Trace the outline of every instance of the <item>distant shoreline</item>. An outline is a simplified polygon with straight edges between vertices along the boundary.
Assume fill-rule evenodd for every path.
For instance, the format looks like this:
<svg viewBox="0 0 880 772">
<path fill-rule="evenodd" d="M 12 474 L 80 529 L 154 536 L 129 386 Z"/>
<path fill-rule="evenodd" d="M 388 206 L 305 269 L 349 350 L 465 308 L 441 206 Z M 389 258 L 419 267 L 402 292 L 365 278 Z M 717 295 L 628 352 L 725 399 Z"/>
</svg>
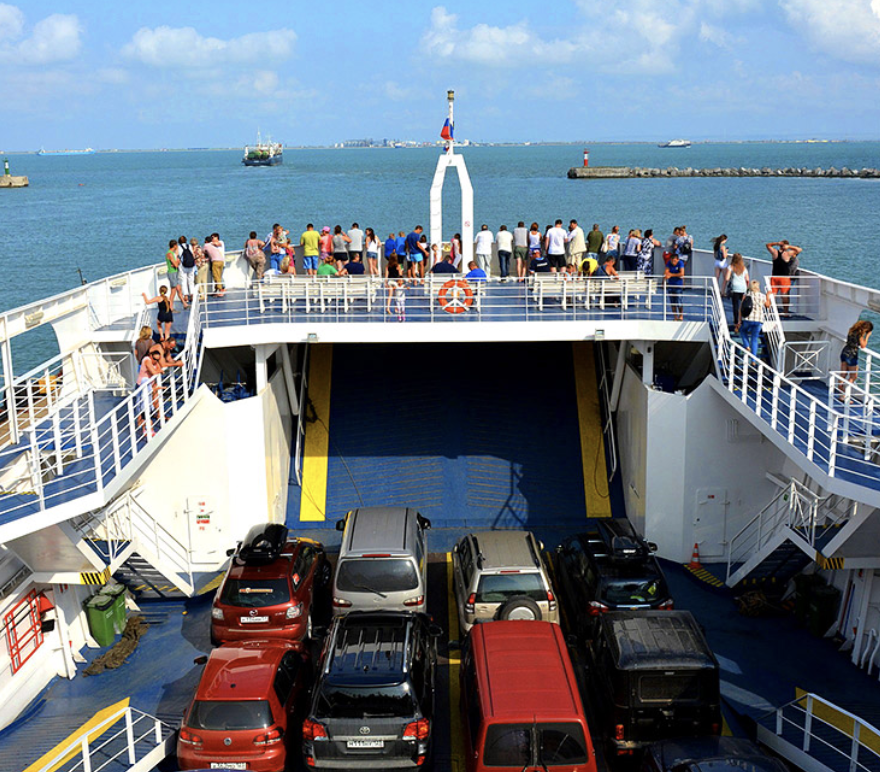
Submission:
<svg viewBox="0 0 880 772">
<path fill-rule="evenodd" d="M 658 141 L 577 140 L 573 141 L 543 142 L 538 141 L 524 142 L 472 142 L 469 147 L 461 147 L 462 151 L 482 147 L 547 147 L 570 146 L 575 147 L 592 146 L 656 146 Z M 818 145 L 866 143 L 880 142 L 880 139 L 755 139 L 751 140 L 691 140 L 692 146 L 703 145 L 796 144 L 814 144 Z M 241 151 L 242 146 L 228 147 L 166 148 L 98 149 L 88 155 L 131 153 L 148 153 L 167 152 L 171 153 L 190 152 L 218 152 Z M 283 150 L 391 150 L 438 149 L 442 147 L 442 143 L 395 148 L 378 146 L 364 147 L 339 147 L 332 145 L 283 145 Z M 36 150 L 0 150 L 0 156 L 36 155 Z M 682 153 L 687 148 L 681 148 Z"/>
</svg>

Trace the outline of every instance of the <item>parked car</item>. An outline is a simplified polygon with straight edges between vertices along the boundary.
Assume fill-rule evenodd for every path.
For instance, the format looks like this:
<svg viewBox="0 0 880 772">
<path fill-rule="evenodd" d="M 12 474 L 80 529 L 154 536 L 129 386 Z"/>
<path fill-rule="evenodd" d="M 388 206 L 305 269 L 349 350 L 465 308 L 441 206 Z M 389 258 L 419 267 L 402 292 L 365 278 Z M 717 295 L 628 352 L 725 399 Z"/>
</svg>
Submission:
<svg viewBox="0 0 880 772">
<path fill-rule="evenodd" d="M 575 675 L 560 626 L 538 621 L 500 621 L 489 625 L 476 625 L 469 634 L 460 671 L 461 712 L 467 772 L 520 772 L 525 769 L 541 769 L 556 772 L 596 772 L 596 759 Z"/>
<path fill-rule="evenodd" d="M 322 544 L 305 538 L 288 538 L 288 528 L 277 524 L 263 524 L 251 529 L 244 540 L 233 550 L 231 564 L 215 596 L 211 616 L 211 640 L 213 644 L 235 641 L 274 638 L 294 641 L 312 637 L 312 607 L 316 591 L 329 582 L 330 571 Z"/>
<path fill-rule="evenodd" d="M 213 650 L 207 660 L 192 702 L 187 710 L 178 736 L 177 747 L 178 766 L 183 770 L 210 768 L 245 769 L 257 772 L 283 772 L 291 742 L 295 745 L 296 733 L 293 729 L 301 716 L 308 678 L 308 659 L 299 643 L 267 640 L 225 644 Z"/>
<path fill-rule="evenodd" d="M 689 611 L 628 610 L 608 612 L 599 617 L 596 635 L 587 648 L 587 681 L 594 695 L 595 714 L 602 721 L 597 728 L 604 733 L 612 754 L 619 756 L 633 756 L 650 742 L 673 737 L 690 737 L 721 734 L 719 666 L 702 632 Z"/>
<path fill-rule="evenodd" d="M 304 757 L 308 766 L 318 768 L 414 768 L 423 766 L 429 757 L 433 734 L 436 661 L 436 638 L 443 632 L 424 615 L 392 610 L 388 612 L 354 612 L 335 619 L 326 639 L 310 709 L 302 727 Z"/>
<path fill-rule="evenodd" d="M 657 546 L 644 540 L 635 530 L 630 522 L 622 517 L 597 522 L 596 531 L 567 537 L 556 549 L 556 577 L 559 597 L 569 629 L 582 641 L 590 639 L 595 631 L 596 617 L 610 610 L 638 608 L 672 609 L 674 604 L 663 573 L 654 555 Z"/>
<path fill-rule="evenodd" d="M 465 636 L 474 624 L 499 619 L 542 620 L 559 624 L 559 614 L 556 599 L 542 555 L 542 546 L 530 531 L 500 530 L 472 533 L 465 536 L 453 547 L 453 585 L 461 633 Z"/>
<path fill-rule="evenodd" d="M 426 531 L 431 527 L 430 521 L 413 509 L 405 507 L 363 507 L 352 511 L 335 525 L 343 534 L 332 590 L 333 611 L 335 615 L 361 610 L 399 610 L 422 614 L 426 609 L 427 563 Z"/>
<path fill-rule="evenodd" d="M 741 738 L 713 736 L 709 737 L 687 738 L 662 741 L 648 746 L 645 750 L 641 768 L 641 772 L 745 772 L 788 772 L 787 766 L 780 760 L 764 753 L 754 742 Z"/>
</svg>

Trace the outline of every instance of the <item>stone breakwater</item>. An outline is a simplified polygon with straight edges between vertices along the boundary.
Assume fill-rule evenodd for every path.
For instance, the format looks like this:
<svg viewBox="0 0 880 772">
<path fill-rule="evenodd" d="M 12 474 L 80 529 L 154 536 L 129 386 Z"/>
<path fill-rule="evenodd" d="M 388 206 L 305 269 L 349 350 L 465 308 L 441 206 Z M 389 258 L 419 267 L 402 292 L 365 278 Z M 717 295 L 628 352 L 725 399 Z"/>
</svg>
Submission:
<svg viewBox="0 0 880 772">
<path fill-rule="evenodd" d="M 0 188 L 11 188 L 26 187 L 30 184 L 27 176 L 18 176 L 4 175 L 0 174 Z"/>
<path fill-rule="evenodd" d="M 702 168 L 704 169 L 669 167 L 664 168 L 609 166 L 571 167 L 567 176 L 572 179 L 646 178 L 715 177 L 768 177 L 827 178 L 847 178 L 880 179 L 880 169 L 872 168 L 852 169 L 847 167 L 811 168 L 802 167 L 772 168 L 768 167 L 756 168 Z"/>
</svg>

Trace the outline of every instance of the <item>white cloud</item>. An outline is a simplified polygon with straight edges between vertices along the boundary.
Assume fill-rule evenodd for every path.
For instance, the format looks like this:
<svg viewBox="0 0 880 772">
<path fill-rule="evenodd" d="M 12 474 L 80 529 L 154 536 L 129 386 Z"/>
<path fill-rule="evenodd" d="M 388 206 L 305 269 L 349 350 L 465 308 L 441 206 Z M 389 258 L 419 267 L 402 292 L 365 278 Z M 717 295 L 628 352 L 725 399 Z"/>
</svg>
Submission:
<svg viewBox="0 0 880 772">
<path fill-rule="evenodd" d="M 0 62 L 24 65 L 42 65 L 74 59 L 80 52 L 82 41 L 83 28 L 76 15 L 53 14 L 37 22 L 30 36 L 22 39 L 25 29 L 25 18 L 22 12 L 16 7 L 0 3 Z"/>
<path fill-rule="evenodd" d="M 417 89 L 409 87 L 404 87 L 394 81 L 387 81 L 384 85 L 384 92 L 386 97 L 391 100 L 400 102 L 407 101 L 417 96 Z"/>
<path fill-rule="evenodd" d="M 880 0 L 781 0 L 780 4 L 792 25 L 804 34 L 815 47 L 845 61 L 880 65 Z"/>
<path fill-rule="evenodd" d="M 449 59 L 464 63 L 469 62 L 493 66 L 503 66 L 533 63 L 535 57 L 557 60 L 568 57 L 571 53 L 572 44 L 562 41 L 544 41 L 537 37 L 525 20 L 505 27 L 478 24 L 468 29 L 460 29 L 457 24 L 459 16 L 449 13 L 444 6 L 436 6 L 431 13 L 431 26 L 423 36 L 422 43 L 428 55 L 434 58 Z"/>
<path fill-rule="evenodd" d="M 226 40 L 202 36 L 193 27 L 175 28 L 162 26 L 153 29 L 142 28 L 136 32 L 131 41 L 123 47 L 122 51 L 125 56 L 151 66 L 162 68 L 209 68 L 231 63 L 236 64 L 256 63 L 268 59 L 279 61 L 290 56 L 297 39 L 294 30 L 284 29 L 248 34 L 238 38 Z"/>
<path fill-rule="evenodd" d="M 19 8 L 11 5 L 0 3 L 0 41 L 9 40 L 17 40 L 22 34 L 24 29 L 25 17 Z"/>
<path fill-rule="evenodd" d="M 726 31 L 720 27 L 705 22 L 701 22 L 699 32 L 699 39 L 704 42 L 707 42 L 725 50 L 731 50 L 734 42 Z"/>
</svg>

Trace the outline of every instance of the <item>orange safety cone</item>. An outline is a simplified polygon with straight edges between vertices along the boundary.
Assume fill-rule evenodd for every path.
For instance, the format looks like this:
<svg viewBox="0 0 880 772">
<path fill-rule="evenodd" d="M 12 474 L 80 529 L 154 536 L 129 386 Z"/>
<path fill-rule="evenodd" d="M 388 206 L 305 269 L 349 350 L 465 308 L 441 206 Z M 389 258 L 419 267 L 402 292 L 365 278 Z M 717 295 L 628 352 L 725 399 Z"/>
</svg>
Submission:
<svg viewBox="0 0 880 772">
<path fill-rule="evenodd" d="M 692 558 L 688 564 L 688 568 L 692 569 L 697 570 L 702 568 L 699 557 L 698 543 L 695 543 L 692 554 Z"/>
</svg>

